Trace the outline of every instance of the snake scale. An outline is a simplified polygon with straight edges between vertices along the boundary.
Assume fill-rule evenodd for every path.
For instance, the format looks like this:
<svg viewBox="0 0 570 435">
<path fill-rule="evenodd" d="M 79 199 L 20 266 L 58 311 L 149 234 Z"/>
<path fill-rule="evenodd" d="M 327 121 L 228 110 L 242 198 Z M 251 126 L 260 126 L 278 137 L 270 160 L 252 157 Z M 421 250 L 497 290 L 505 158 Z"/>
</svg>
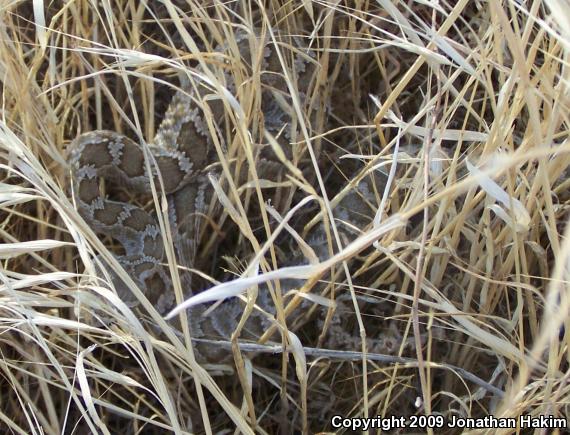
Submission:
<svg viewBox="0 0 570 435">
<path fill-rule="evenodd" d="M 139 206 L 123 201 L 107 198 L 100 188 L 102 178 L 107 186 L 123 188 L 135 196 L 151 197 L 151 185 L 142 145 L 114 131 L 98 130 L 82 134 L 73 140 L 70 146 L 69 162 L 72 169 L 75 198 L 80 214 L 95 232 L 108 235 L 121 244 L 124 252 L 117 257 L 120 263 L 147 297 L 163 312 L 172 306 L 171 278 L 163 266 L 166 261 L 163 240 L 156 217 Z M 151 165 L 155 182 L 160 172 L 168 204 L 168 213 L 178 264 L 189 267 L 194 267 L 197 240 L 210 189 L 206 174 L 216 157 L 212 135 L 224 131 L 228 116 L 228 109 L 217 96 L 219 90 L 203 80 L 195 86 L 184 86 L 174 96 L 152 142 L 147 145 L 155 164 Z M 221 69 L 217 76 L 222 77 L 227 91 L 234 96 L 242 84 L 232 75 L 234 63 L 248 65 L 250 70 L 239 76 L 246 81 L 260 71 L 261 92 L 259 105 L 265 130 L 275 136 L 285 148 L 298 127 L 292 114 L 292 100 L 275 47 L 259 36 L 256 30 L 238 32 L 236 38 L 237 52 L 228 45 L 219 46 L 214 53 L 216 57 L 209 67 Z M 192 308 L 189 317 L 193 336 L 197 338 L 229 338 L 243 313 L 243 305 L 236 297 L 225 301 L 208 316 L 201 316 L 205 308 Z M 290 74 L 297 86 L 298 97 L 303 109 L 307 109 L 306 95 L 319 63 L 300 45 L 289 52 Z M 259 337 L 267 326 L 267 319 L 253 311 L 246 327 L 253 339 Z M 342 330 L 338 316 L 332 322 L 335 343 L 352 341 L 357 348 L 358 338 Z M 227 351 L 202 347 L 198 354 L 203 361 L 219 361 Z M 260 291 L 257 304 L 271 313 L 272 302 L 267 291 Z M 120 296 L 126 302 L 134 303 L 132 295 L 120 282 L 113 282 Z M 206 109 L 213 124 L 206 123 Z M 378 347 L 378 339 L 371 345 Z M 197 73 L 204 73 L 198 66 Z"/>
</svg>

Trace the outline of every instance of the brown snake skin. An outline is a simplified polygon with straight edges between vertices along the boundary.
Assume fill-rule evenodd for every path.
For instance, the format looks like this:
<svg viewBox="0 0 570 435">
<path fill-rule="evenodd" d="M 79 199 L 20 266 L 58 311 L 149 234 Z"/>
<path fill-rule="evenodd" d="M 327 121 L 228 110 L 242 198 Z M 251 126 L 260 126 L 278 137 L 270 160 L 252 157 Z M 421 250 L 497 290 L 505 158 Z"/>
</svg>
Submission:
<svg viewBox="0 0 570 435">
<path fill-rule="evenodd" d="M 163 240 L 155 217 L 139 206 L 106 198 L 99 188 L 101 178 L 105 179 L 107 186 L 120 186 L 135 196 L 151 197 L 150 180 L 147 172 L 143 147 L 122 134 L 99 130 L 80 135 L 71 143 L 69 160 L 73 173 L 75 198 L 82 216 L 94 231 L 111 236 L 123 246 L 124 254 L 117 259 L 149 299 L 157 301 L 158 310 L 163 312 L 172 306 L 172 284 L 169 275 L 161 264 L 166 263 Z M 202 103 L 206 100 L 218 132 L 223 130 L 227 109 L 219 99 L 209 98 L 218 91 L 202 83 L 196 89 L 186 86 L 174 96 L 154 139 L 148 146 L 155 163 L 153 177 L 157 181 L 156 171 L 160 172 L 168 202 L 168 212 L 178 263 L 191 268 L 195 262 L 196 242 L 202 221 L 198 216 L 204 212 L 209 184 L 206 177 L 208 168 L 216 159 L 210 129 L 206 123 Z M 238 48 L 242 61 L 240 65 L 255 65 L 258 60 L 252 54 L 263 53 L 260 66 L 262 91 L 260 108 L 264 118 L 264 129 L 286 143 L 296 132 L 296 125 L 291 116 L 291 98 L 283 76 L 280 60 L 271 46 L 256 36 L 256 32 L 243 32 L 238 34 Z M 201 316 L 205 308 L 192 308 L 189 313 L 192 335 L 197 338 L 229 338 L 243 312 L 243 305 L 236 297 L 225 301 L 207 317 Z M 306 106 L 305 95 L 318 65 L 301 47 L 296 47 L 298 51 L 284 53 L 293 59 L 290 72 L 298 86 L 298 96 L 302 105 Z M 230 63 L 230 67 L 216 75 L 224 78 L 226 89 L 233 95 L 240 86 L 232 73 L 232 51 L 226 46 L 217 49 L 215 54 L 225 60 L 213 61 L 210 67 L 222 69 Z M 245 329 L 254 338 L 259 337 L 267 326 L 267 319 L 253 312 Z M 332 346 L 344 341 L 358 346 L 358 339 L 341 330 L 338 315 L 333 321 Z M 229 352 L 210 347 L 198 349 L 200 358 L 205 361 L 219 361 Z M 270 313 L 275 313 L 269 293 L 260 289 L 257 304 Z M 134 303 L 132 295 L 118 282 L 114 282 L 120 297 L 126 302 Z M 361 204 L 356 201 L 355 205 L 345 204 L 346 209 L 358 208 Z M 247 80 L 255 72 L 249 71 L 243 76 Z M 366 190 L 366 185 L 359 187 L 361 191 Z"/>
<path fill-rule="evenodd" d="M 136 196 L 150 197 L 151 193 L 150 181 L 146 168 L 143 147 L 124 135 L 111 131 L 98 130 L 79 135 L 70 145 L 69 161 L 72 168 L 75 198 L 81 215 L 94 231 L 110 236 L 122 245 L 125 254 L 118 257 L 120 263 L 149 299 L 159 300 L 157 307 L 163 313 L 172 303 L 171 278 L 161 265 L 166 262 L 162 237 L 155 217 L 137 205 L 106 198 L 100 190 L 100 178 L 106 179 L 106 186 L 120 186 Z M 207 98 L 216 94 L 216 89 L 201 83 L 195 88 L 186 86 L 174 96 L 154 139 L 148 146 L 156 163 L 153 176 L 157 182 L 156 171 L 160 172 L 168 200 L 168 212 L 178 263 L 191 268 L 194 263 L 197 237 L 202 220 L 197 216 L 205 210 L 205 192 L 210 188 L 206 175 L 208 165 L 214 161 L 215 154 L 210 131 L 206 123 L 202 104 L 205 100 L 218 129 L 222 126 L 226 109 L 220 99 Z M 261 40 L 255 32 L 239 31 L 236 40 L 241 60 L 238 65 L 256 65 L 256 53 L 263 53 L 260 66 L 262 91 L 260 107 L 265 119 L 264 128 L 275 136 L 285 126 L 292 124 L 283 106 L 289 104 L 288 89 L 282 75 L 280 61 L 265 40 Z M 238 300 L 227 300 L 210 316 L 200 318 L 201 308 L 192 309 L 190 313 L 193 337 L 228 338 L 244 310 Z M 236 80 L 233 74 L 232 61 L 232 51 L 228 46 L 215 49 L 218 56 L 209 66 L 218 69 L 216 76 L 223 77 L 226 89 L 234 95 L 236 91 Z M 302 89 L 299 93 L 301 99 L 314 69 L 307 54 L 295 53 L 291 72 Z M 114 282 L 122 300 L 133 305 L 136 301 L 121 282 Z M 216 360 L 215 351 L 209 350 L 204 360 Z M 285 130 L 280 136 L 287 139 L 291 134 Z M 253 71 L 248 71 L 245 77 L 250 78 Z M 254 314 L 250 323 L 258 320 Z"/>
</svg>

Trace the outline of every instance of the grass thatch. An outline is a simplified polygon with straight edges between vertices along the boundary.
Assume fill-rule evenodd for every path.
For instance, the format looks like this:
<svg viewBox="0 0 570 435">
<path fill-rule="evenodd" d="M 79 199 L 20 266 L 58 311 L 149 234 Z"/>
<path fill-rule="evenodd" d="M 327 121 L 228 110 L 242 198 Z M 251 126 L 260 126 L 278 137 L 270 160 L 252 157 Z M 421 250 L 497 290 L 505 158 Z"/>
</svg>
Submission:
<svg viewBox="0 0 570 435">
<path fill-rule="evenodd" d="M 564 0 L 423 2 L 386 1 L 316 2 L 140 2 L 125 0 L 114 2 L 24 2 L 0 5 L 1 155 L 1 199 L 0 384 L 0 433 L 208 433 L 237 428 L 242 432 L 332 431 L 331 417 L 437 415 L 466 417 L 544 415 L 567 418 L 570 386 L 568 381 L 570 228 L 567 224 L 570 195 L 569 94 L 570 8 Z M 202 288 L 233 280 L 234 290 L 260 265 L 260 281 L 269 279 L 279 308 L 276 322 L 259 343 L 239 342 L 258 354 L 234 352 L 239 365 L 200 366 L 191 351 L 191 331 L 168 322 L 148 302 L 130 310 L 117 298 L 105 276 L 97 276 L 96 262 L 104 259 L 121 274 L 111 239 L 99 241 L 74 208 L 66 148 L 78 133 L 104 128 L 120 131 L 135 139 L 151 141 L 181 73 L 203 74 L 222 97 L 229 115 L 217 147 L 216 184 L 200 242 Z M 299 134 L 286 145 L 261 129 L 259 70 L 232 93 L 223 90 L 214 46 L 231 44 L 239 27 L 262 29 L 283 46 L 282 66 L 292 98 L 291 109 Z M 317 66 L 302 102 L 287 68 L 299 41 Z M 349 343 L 325 349 L 334 306 L 344 307 L 340 325 L 354 337 Z M 266 181 L 258 173 L 260 159 L 270 155 L 281 165 L 280 177 Z M 315 260 L 301 268 L 286 269 L 296 248 L 300 264 Z M 357 224 L 340 212 L 363 207 Z M 185 290 L 175 278 L 172 291 L 181 302 Z M 231 64 L 233 75 L 251 71 L 238 61 Z M 326 247 L 319 261 L 311 250 L 316 243 Z M 362 179 L 369 184 L 366 196 L 357 188 Z M 347 201 L 356 191 L 367 200 Z M 160 193 L 146 207 L 160 206 Z M 315 242 L 315 228 L 324 228 Z"/>
</svg>

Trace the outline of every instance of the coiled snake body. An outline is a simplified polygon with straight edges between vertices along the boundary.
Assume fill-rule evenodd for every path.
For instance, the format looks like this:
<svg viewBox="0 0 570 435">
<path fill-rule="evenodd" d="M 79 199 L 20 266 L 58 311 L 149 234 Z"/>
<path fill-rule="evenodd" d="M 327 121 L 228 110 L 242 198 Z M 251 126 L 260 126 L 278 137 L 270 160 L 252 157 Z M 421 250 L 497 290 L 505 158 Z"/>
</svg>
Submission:
<svg viewBox="0 0 570 435">
<path fill-rule="evenodd" d="M 156 218 L 138 205 L 106 198 L 100 189 L 100 179 L 105 179 L 107 186 L 119 186 L 133 194 L 150 197 L 151 185 L 143 147 L 126 136 L 112 131 L 98 130 L 79 135 L 70 145 L 69 161 L 72 168 L 75 198 L 81 215 L 94 231 L 110 236 L 122 245 L 124 253 L 117 259 L 149 299 L 157 301 L 160 312 L 164 311 L 172 302 L 170 277 L 161 264 L 165 262 L 163 239 Z M 216 95 L 219 89 L 201 81 L 193 87 L 187 85 L 175 94 L 153 141 L 148 147 L 155 164 L 150 166 L 155 183 L 160 173 L 168 200 L 168 214 L 179 264 L 192 267 L 195 259 L 196 243 L 201 221 L 198 215 L 205 210 L 205 193 L 208 189 L 206 170 L 216 157 L 211 135 L 224 130 L 223 124 L 228 114 L 223 102 Z M 239 66 L 250 65 L 251 71 L 245 76 L 248 81 L 256 71 L 260 71 L 261 94 L 259 104 L 265 120 L 263 129 L 287 139 L 291 133 L 282 129 L 294 128 L 289 115 L 291 100 L 279 60 L 272 48 L 254 32 L 241 31 L 236 34 L 237 52 L 226 45 L 216 49 L 214 54 L 220 58 L 211 63 L 222 72 L 214 70 L 214 75 L 221 78 L 220 84 L 232 95 L 240 85 L 233 75 L 233 61 L 238 61 Z M 227 338 L 235 326 L 242 311 L 239 302 L 228 300 L 209 317 L 198 319 L 197 313 L 190 313 L 194 336 L 217 335 Z M 299 95 L 303 96 L 314 68 L 309 56 L 300 52 L 292 53 L 293 60 L 290 73 L 301 89 Z M 136 303 L 131 294 L 120 282 L 114 282 L 120 296 L 125 302 Z M 206 115 L 213 122 L 208 125 Z"/>
<path fill-rule="evenodd" d="M 151 185 L 143 146 L 123 135 L 112 131 L 93 131 L 78 136 L 70 146 L 70 163 L 73 173 L 75 196 L 81 215 L 96 232 L 109 235 L 123 246 L 124 253 L 117 259 L 151 301 L 155 301 L 159 311 L 163 312 L 173 304 L 170 277 L 161 264 L 165 262 L 163 239 L 155 217 L 140 207 L 129 203 L 105 198 L 99 187 L 101 177 L 112 186 L 120 186 L 135 195 L 150 196 Z M 228 109 L 216 95 L 220 89 L 202 82 L 194 87 L 186 86 L 174 96 L 154 139 L 148 146 L 155 163 L 151 168 L 153 178 L 156 182 L 160 173 L 168 203 L 168 212 L 178 263 L 193 268 L 200 223 L 199 215 L 204 212 L 208 187 L 206 171 L 215 158 L 212 136 L 224 130 L 224 122 L 228 120 Z M 241 57 L 240 65 L 251 65 L 249 73 L 241 76 L 247 83 L 256 73 L 260 83 L 259 107 L 263 116 L 263 129 L 286 143 L 296 134 L 297 126 L 293 116 L 292 100 L 280 60 L 275 49 L 257 36 L 256 32 L 241 32 L 237 34 L 237 52 L 232 52 L 228 45 L 218 48 L 215 54 L 225 61 L 215 63 L 223 70 L 218 76 L 229 93 L 233 95 L 242 84 L 234 78 L 231 58 Z M 226 301 L 208 316 L 201 316 L 205 308 L 193 308 L 189 314 L 193 337 L 229 338 L 238 322 L 244 307 L 235 297 Z M 297 97 L 306 113 L 310 113 L 306 96 L 318 64 L 299 47 L 295 47 L 290 54 L 289 84 L 292 79 L 298 88 Z M 342 330 L 338 314 L 332 321 L 330 345 L 351 343 L 357 347 L 358 337 Z M 253 311 L 245 331 L 255 338 L 261 336 L 268 323 L 262 315 Z M 345 211 L 359 213 L 363 203 L 359 198 L 370 193 L 364 184 L 345 204 Z M 218 361 L 228 352 L 217 349 L 202 347 L 197 354 L 205 361 Z M 269 312 L 273 312 L 271 299 L 267 292 L 260 292 L 256 303 Z M 118 282 L 114 282 L 120 297 L 126 302 L 135 303 L 131 293 Z M 384 346 L 384 341 L 372 340 L 370 350 Z M 322 240 L 324 236 L 317 234 L 316 239 Z M 211 122 L 206 122 L 206 111 Z"/>
</svg>

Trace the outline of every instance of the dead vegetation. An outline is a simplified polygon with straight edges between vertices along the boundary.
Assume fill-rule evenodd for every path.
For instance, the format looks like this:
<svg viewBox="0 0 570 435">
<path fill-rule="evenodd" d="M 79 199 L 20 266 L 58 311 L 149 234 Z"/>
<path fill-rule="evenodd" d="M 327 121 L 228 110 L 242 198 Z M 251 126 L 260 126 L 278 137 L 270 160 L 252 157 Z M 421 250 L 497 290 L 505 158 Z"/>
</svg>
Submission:
<svg viewBox="0 0 570 435">
<path fill-rule="evenodd" d="M 568 65 L 570 9 L 564 1 L 350 2 L 142 2 L 127 0 L 115 2 L 24 2 L 0 7 L 0 72 L 2 103 L 0 126 L 2 224 L 0 314 L 0 427 L 2 433 L 210 433 L 235 428 L 244 433 L 332 432 L 331 416 L 362 417 L 427 414 L 465 417 L 542 415 L 568 418 L 568 270 L 570 247 L 567 224 L 569 200 Z M 78 133 L 102 128 L 120 131 L 137 140 L 151 141 L 181 75 L 216 82 L 214 46 L 231 42 L 238 28 L 260 29 L 289 54 L 302 47 L 316 67 L 305 100 L 290 103 L 299 135 L 285 143 L 263 133 L 263 115 L 255 110 L 261 92 L 259 82 L 245 78 L 233 95 L 217 87 L 229 113 L 213 179 L 218 185 L 205 220 L 194 281 L 204 290 L 224 282 L 252 297 L 252 278 L 271 286 L 278 310 L 273 325 L 257 344 L 241 338 L 242 353 L 233 348 L 236 363 L 203 367 L 193 358 L 191 331 L 167 321 L 148 302 L 131 309 L 118 300 L 105 276 L 96 276 L 95 260 L 102 258 L 119 270 L 112 240 L 99 240 L 77 213 L 72 200 L 65 148 Z M 256 169 L 260 160 L 271 157 L 283 167 L 278 180 L 261 179 Z M 350 334 L 352 340 L 326 338 L 335 324 Z M 181 302 L 186 290 L 176 281 L 172 290 Z M 292 57 L 281 60 L 286 79 Z M 150 210 L 160 205 L 159 197 L 144 204 Z M 237 61 L 235 75 L 251 70 Z"/>
</svg>

